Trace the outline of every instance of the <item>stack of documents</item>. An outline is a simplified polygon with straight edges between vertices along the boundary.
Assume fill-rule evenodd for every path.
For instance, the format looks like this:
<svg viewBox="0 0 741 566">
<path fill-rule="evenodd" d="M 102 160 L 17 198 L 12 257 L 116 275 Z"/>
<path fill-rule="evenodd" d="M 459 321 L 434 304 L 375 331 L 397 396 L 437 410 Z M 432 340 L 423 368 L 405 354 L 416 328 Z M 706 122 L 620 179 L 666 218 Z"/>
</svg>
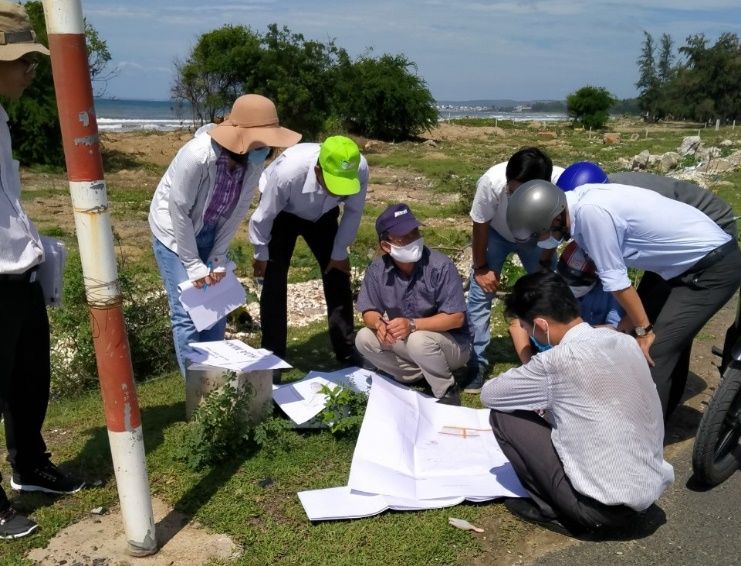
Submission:
<svg viewBox="0 0 741 566">
<path fill-rule="evenodd" d="M 206 369 L 214 367 L 240 372 L 292 368 L 289 364 L 267 350 L 253 348 L 239 340 L 221 340 L 223 341 L 202 342 L 190 343 L 189 345 L 194 351 L 187 356 L 192 363 L 188 368 L 192 369 Z"/>
<path fill-rule="evenodd" d="M 368 393 L 374 372 L 355 367 L 350 367 L 332 372 L 311 371 L 302 380 L 295 382 L 273 387 L 273 399 L 292 421 L 300 428 L 315 428 L 321 425 L 313 420 L 325 407 L 327 400 L 327 396 L 321 392 L 323 386 L 333 389 L 338 386 L 347 388 L 356 392 Z"/>
<path fill-rule="evenodd" d="M 503 497 L 521 497 L 527 495 L 512 467 L 497 443 L 489 424 L 489 411 L 437 404 L 436 400 L 398 385 L 374 374 L 368 405 L 355 450 L 347 487 L 300 492 L 299 497 L 310 520 L 336 520 L 372 516 L 387 509 L 402 510 L 418 510 L 454 506 L 465 500 L 482 501 Z"/>
</svg>

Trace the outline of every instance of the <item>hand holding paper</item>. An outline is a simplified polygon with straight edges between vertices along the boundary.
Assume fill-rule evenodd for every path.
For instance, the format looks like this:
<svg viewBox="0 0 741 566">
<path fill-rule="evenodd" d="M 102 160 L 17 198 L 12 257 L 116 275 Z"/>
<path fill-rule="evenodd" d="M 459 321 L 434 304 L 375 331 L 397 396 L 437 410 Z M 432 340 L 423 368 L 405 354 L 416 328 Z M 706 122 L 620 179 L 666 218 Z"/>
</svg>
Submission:
<svg viewBox="0 0 741 566">
<path fill-rule="evenodd" d="M 245 303 L 246 299 L 246 293 L 234 274 L 235 264 L 230 262 L 221 280 L 221 271 L 218 276 L 220 280 L 217 284 L 205 285 L 190 281 L 185 281 L 178 286 L 181 292 L 180 301 L 186 311 L 190 316 L 196 328 L 199 332 L 214 325 L 218 321 L 232 311 Z M 208 279 L 212 276 L 208 276 L 204 279 Z"/>
</svg>

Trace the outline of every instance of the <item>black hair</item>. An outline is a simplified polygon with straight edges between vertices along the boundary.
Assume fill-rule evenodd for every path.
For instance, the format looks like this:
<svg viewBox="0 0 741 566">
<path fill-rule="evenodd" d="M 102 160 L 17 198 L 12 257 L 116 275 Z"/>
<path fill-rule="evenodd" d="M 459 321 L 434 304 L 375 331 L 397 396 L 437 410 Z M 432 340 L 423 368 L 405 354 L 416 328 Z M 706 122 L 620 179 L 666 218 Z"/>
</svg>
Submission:
<svg viewBox="0 0 741 566">
<path fill-rule="evenodd" d="M 517 280 L 510 294 L 505 297 L 504 304 L 505 316 L 519 318 L 532 325 L 534 318 L 545 316 L 561 323 L 568 323 L 581 315 L 577 301 L 564 279 L 555 272 L 538 272 L 523 276 Z"/>
<path fill-rule="evenodd" d="M 551 181 L 553 167 L 552 160 L 540 149 L 536 147 L 526 147 L 521 149 L 511 156 L 506 167 L 506 177 L 507 181 L 517 181 L 521 183 L 537 179 Z"/>
</svg>

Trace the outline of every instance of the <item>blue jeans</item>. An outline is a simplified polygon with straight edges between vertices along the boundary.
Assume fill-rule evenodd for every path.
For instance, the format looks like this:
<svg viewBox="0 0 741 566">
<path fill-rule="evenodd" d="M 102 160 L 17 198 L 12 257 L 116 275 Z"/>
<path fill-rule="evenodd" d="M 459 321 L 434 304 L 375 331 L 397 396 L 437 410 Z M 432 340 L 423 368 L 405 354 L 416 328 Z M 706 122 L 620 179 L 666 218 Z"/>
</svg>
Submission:
<svg viewBox="0 0 741 566">
<path fill-rule="evenodd" d="M 193 342 L 224 340 L 226 318 L 221 319 L 213 326 L 200 332 L 195 327 L 191 319 L 180 302 L 179 284 L 189 279 L 185 268 L 178 255 L 165 246 L 154 237 L 153 242 L 154 255 L 167 293 L 176 355 L 181 374 L 185 378 L 185 369 L 187 365 L 187 356 L 193 351 L 188 345 Z M 202 230 L 196 237 L 196 241 L 199 255 L 202 261 L 206 262 L 213 247 L 216 229 Z"/>
<path fill-rule="evenodd" d="M 467 316 L 473 339 L 473 351 L 468 365 L 473 371 L 479 367 L 488 368 L 489 362 L 485 356 L 485 352 L 491 340 L 490 327 L 492 304 L 496 293 L 485 293 L 476 282 L 471 273 L 469 292 L 467 302 Z M 488 266 L 500 276 L 506 258 L 513 252 L 517 253 L 524 267 L 528 273 L 537 272 L 540 268 L 539 260 L 543 250 L 537 246 L 535 242 L 524 244 L 512 243 L 505 239 L 489 226 L 486 254 Z"/>
</svg>

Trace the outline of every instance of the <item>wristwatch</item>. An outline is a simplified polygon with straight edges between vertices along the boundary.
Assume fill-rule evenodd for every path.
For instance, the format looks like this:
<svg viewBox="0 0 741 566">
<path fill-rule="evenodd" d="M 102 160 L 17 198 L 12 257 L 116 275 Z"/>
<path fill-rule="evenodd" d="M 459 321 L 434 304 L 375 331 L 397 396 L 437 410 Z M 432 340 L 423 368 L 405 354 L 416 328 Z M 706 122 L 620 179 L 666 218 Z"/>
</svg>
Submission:
<svg viewBox="0 0 741 566">
<path fill-rule="evenodd" d="M 633 335 L 636 337 L 641 337 L 645 336 L 651 332 L 652 332 L 653 326 L 654 325 L 650 324 L 646 326 L 638 326 L 633 329 Z"/>
<path fill-rule="evenodd" d="M 409 322 L 410 334 L 416 331 L 417 329 L 415 320 L 411 318 L 408 319 Z"/>
</svg>

